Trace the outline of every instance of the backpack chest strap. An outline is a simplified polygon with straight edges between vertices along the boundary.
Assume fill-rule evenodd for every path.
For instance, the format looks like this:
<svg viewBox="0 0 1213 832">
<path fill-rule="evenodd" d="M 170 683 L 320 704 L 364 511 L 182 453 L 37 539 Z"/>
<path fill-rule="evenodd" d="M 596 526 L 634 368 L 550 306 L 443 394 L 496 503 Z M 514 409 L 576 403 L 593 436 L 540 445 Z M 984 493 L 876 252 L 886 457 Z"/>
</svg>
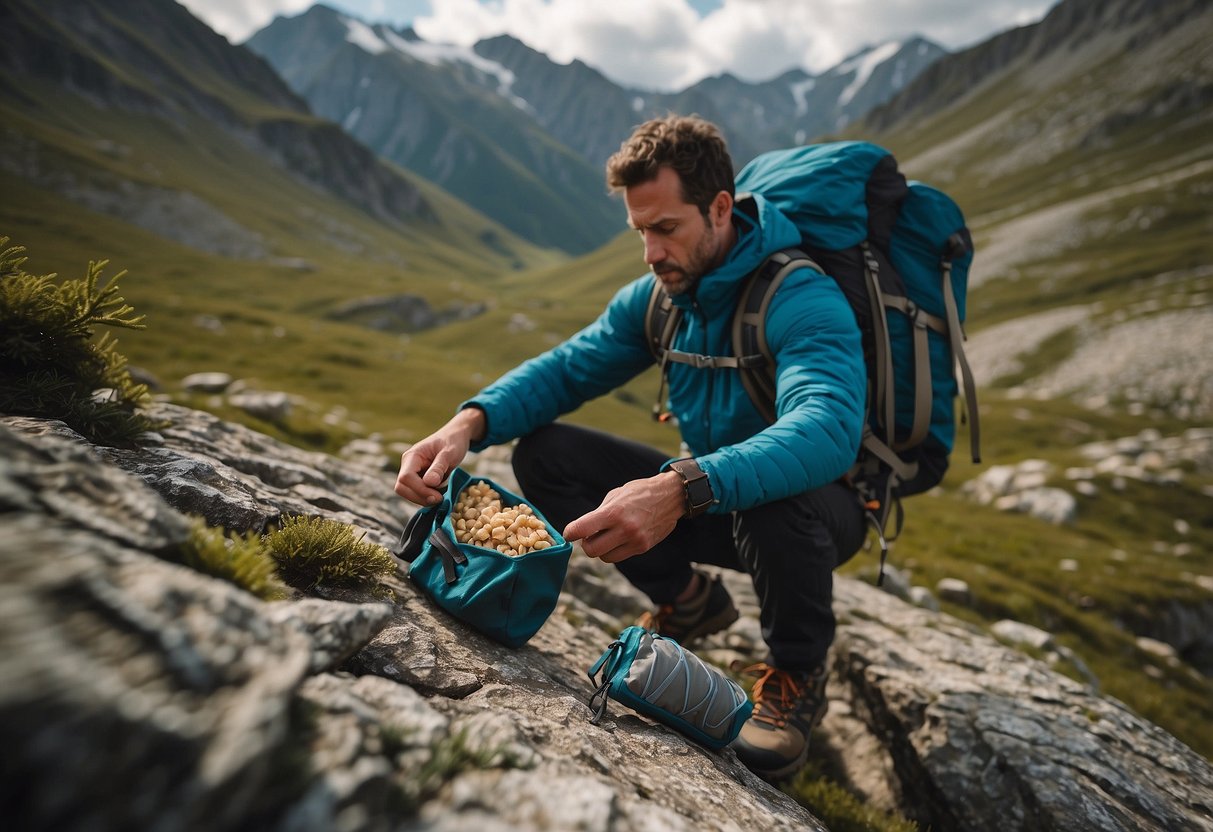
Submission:
<svg viewBox="0 0 1213 832">
<path fill-rule="evenodd" d="M 664 361 L 684 364 L 697 368 L 727 368 L 736 369 L 758 367 L 766 364 L 766 358 L 760 354 L 756 354 L 740 356 L 710 356 L 694 353 L 689 353 L 671 349 L 666 349 L 663 354 Z"/>
</svg>

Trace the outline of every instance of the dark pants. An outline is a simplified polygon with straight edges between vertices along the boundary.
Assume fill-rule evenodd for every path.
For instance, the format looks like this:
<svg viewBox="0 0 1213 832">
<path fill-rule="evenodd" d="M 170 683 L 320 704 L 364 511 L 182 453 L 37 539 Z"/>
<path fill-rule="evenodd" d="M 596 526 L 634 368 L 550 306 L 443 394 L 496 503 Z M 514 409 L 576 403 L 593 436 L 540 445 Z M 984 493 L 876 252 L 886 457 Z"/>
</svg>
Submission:
<svg viewBox="0 0 1213 832">
<path fill-rule="evenodd" d="M 833 483 L 806 493 L 729 514 L 706 514 L 679 522 L 672 533 L 646 553 L 616 564 L 625 577 L 657 604 L 671 603 L 692 579 L 692 563 L 708 564 L 748 572 L 761 606 L 760 623 L 774 665 L 783 670 L 810 670 L 823 662 L 834 636 L 835 621 L 832 609 L 832 570 L 856 553 L 867 534 L 863 510 L 855 493 L 841 484 Z M 656 449 L 594 430 L 558 423 L 544 427 L 519 440 L 512 463 L 522 492 L 558 530 L 598 506 L 608 491 L 629 481 L 655 475 L 669 457 Z"/>
</svg>

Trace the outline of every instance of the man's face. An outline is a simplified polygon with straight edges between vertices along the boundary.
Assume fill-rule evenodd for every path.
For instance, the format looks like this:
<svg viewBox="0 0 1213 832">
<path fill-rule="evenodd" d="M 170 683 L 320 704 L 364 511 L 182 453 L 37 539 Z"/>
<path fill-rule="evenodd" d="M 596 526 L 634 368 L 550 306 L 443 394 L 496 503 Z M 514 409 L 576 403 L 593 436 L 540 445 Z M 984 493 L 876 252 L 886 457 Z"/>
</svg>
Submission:
<svg viewBox="0 0 1213 832">
<path fill-rule="evenodd" d="M 662 167 L 655 179 L 625 189 L 624 199 L 628 214 L 628 224 L 639 232 L 644 243 L 644 258 L 670 295 L 687 292 L 704 275 L 722 262 L 732 241 L 731 209 L 733 200 L 723 190 L 713 202 L 706 219 L 695 204 L 684 202 L 680 177 L 672 168 Z"/>
</svg>

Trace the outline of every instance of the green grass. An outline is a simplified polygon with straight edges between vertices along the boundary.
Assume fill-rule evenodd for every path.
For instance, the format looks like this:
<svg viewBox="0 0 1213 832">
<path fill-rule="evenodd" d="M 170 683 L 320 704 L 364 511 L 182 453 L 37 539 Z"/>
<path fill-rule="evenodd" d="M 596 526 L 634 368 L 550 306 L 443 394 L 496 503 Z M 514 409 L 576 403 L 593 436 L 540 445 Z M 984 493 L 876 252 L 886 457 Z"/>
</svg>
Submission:
<svg viewBox="0 0 1213 832">
<path fill-rule="evenodd" d="M 823 772 L 819 764 L 812 760 L 782 789 L 788 794 L 811 811 L 820 819 L 831 832 L 918 832 L 919 828 L 917 824 L 895 813 L 884 812 L 866 805 Z"/>
</svg>

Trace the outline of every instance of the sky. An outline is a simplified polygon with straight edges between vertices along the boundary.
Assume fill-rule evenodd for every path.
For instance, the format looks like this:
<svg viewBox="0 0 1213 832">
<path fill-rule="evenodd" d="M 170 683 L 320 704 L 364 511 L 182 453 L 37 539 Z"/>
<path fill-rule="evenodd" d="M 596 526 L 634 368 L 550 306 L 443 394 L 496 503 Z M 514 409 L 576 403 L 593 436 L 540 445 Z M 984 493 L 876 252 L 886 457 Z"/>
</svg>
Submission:
<svg viewBox="0 0 1213 832">
<path fill-rule="evenodd" d="M 970 46 L 1004 30 L 1039 21 L 1055 0 L 607 0 L 325 0 L 327 4 L 369 23 L 386 22 L 398 27 L 412 25 L 425 40 L 466 45 L 497 34 L 508 33 L 561 64 L 580 59 L 617 83 L 644 90 L 670 91 L 682 89 L 704 78 L 728 72 L 748 82 L 766 81 L 795 66 L 817 75 L 865 46 L 921 35 L 952 51 Z M 293 16 L 306 10 L 315 0 L 180 0 L 188 9 L 234 43 L 241 43 L 277 16 Z"/>
</svg>

